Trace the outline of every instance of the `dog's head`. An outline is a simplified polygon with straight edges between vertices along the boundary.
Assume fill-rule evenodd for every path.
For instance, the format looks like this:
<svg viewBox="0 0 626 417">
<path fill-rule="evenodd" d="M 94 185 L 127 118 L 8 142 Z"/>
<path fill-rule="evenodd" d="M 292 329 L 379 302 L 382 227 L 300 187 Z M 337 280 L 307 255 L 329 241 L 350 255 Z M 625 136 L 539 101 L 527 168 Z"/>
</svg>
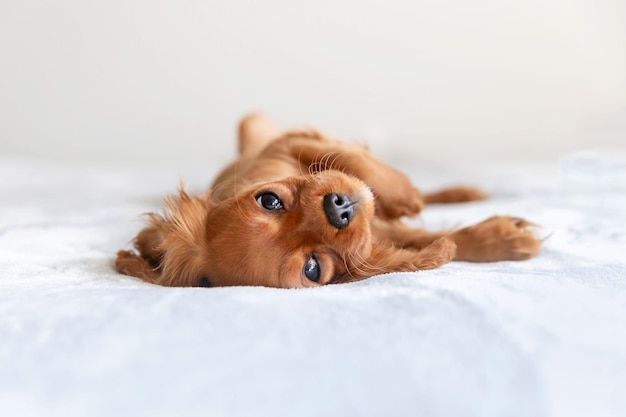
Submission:
<svg viewBox="0 0 626 417">
<path fill-rule="evenodd" d="M 339 282 L 349 277 L 352 268 L 356 268 L 370 255 L 372 244 L 370 223 L 374 213 L 374 198 L 368 187 L 360 180 L 337 171 L 325 171 L 308 176 L 293 177 L 274 182 L 252 185 L 223 201 L 212 202 L 209 195 L 200 197 L 190 196 L 182 190 L 178 196 L 167 198 L 165 215 L 151 215 L 149 225 L 139 233 L 135 241 L 140 257 L 124 250 L 118 254 L 117 270 L 163 285 L 182 286 L 212 286 L 257 285 L 288 288 L 307 287 Z"/>
</svg>

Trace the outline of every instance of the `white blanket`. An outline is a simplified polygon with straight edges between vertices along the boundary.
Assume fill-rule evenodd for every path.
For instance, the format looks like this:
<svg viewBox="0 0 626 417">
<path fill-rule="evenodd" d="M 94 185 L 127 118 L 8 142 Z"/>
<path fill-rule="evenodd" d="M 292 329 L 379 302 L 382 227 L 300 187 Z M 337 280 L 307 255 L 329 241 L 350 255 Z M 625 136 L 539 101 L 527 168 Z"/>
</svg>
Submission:
<svg viewBox="0 0 626 417">
<path fill-rule="evenodd" d="M 541 255 L 531 261 L 484 264 L 452 263 L 437 270 L 379 276 L 356 283 L 303 290 L 256 288 L 162 288 L 116 273 L 112 265 L 116 250 L 127 247 L 141 225 L 140 213 L 159 209 L 162 196 L 175 190 L 180 177 L 192 191 L 200 191 L 218 170 L 219 162 L 177 170 L 157 167 L 93 167 L 28 159 L 0 158 L 0 415 L 5 416 L 450 416 L 626 416 L 626 159 L 609 154 L 578 153 L 551 164 L 480 167 L 472 171 L 453 167 L 444 172 L 416 167 L 404 168 L 424 191 L 453 184 L 455 179 L 483 186 L 494 196 L 490 201 L 450 206 L 430 206 L 414 224 L 433 228 L 468 225 L 495 214 L 520 215 L 544 227 L 537 232 L 548 237 Z"/>
</svg>

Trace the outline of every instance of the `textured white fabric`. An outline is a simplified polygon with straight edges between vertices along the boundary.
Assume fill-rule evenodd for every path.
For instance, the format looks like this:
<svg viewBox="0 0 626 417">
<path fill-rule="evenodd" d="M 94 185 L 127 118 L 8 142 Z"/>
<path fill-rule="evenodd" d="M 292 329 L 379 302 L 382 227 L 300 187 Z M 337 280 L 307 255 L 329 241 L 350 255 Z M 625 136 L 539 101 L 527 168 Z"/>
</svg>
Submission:
<svg viewBox="0 0 626 417">
<path fill-rule="evenodd" d="M 191 191 L 200 191 L 217 171 L 215 167 L 188 167 L 181 171 L 159 167 L 92 167 L 25 159 L 0 158 L 0 416 L 193 416 L 624 416 L 626 407 L 626 159 L 609 154 L 581 153 L 563 158 L 552 166 L 481 167 L 473 171 L 450 167 L 446 172 L 403 167 L 424 191 L 453 183 L 455 179 L 483 186 L 494 195 L 490 201 L 451 206 L 431 206 L 413 223 L 433 228 L 468 225 L 495 214 L 520 215 L 543 226 L 540 235 L 549 237 L 540 256 L 530 261 L 486 264 L 453 263 L 436 270 L 380 276 L 356 283 L 303 290 L 256 288 L 161 288 L 116 273 L 113 268 L 114 252 L 126 246 L 141 226 L 140 213 L 159 209 L 162 197 L 184 179 Z"/>
</svg>

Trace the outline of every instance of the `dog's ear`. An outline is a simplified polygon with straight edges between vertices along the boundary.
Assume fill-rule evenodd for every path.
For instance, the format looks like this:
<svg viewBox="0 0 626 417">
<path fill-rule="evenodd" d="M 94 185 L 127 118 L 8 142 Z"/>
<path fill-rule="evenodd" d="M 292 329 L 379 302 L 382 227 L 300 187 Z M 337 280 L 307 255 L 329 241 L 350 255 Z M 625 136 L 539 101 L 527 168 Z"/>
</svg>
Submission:
<svg viewBox="0 0 626 417">
<path fill-rule="evenodd" d="M 155 284 L 170 286 L 197 286 L 203 276 L 202 272 L 206 266 L 205 256 L 207 243 L 206 228 L 206 222 L 208 214 L 212 206 L 209 193 L 198 196 L 190 196 L 181 188 L 178 196 L 169 196 L 165 201 L 165 213 L 162 215 L 154 213 L 149 214 L 148 224 L 137 236 L 134 241 L 134 245 L 139 255 L 129 251 L 120 251 L 117 256 L 116 267 L 119 272 L 134 276 Z"/>
<path fill-rule="evenodd" d="M 266 145 L 283 134 L 281 129 L 265 116 L 258 113 L 254 113 L 243 118 L 239 125 L 239 155 L 247 157 L 253 157 L 259 154 Z"/>
</svg>

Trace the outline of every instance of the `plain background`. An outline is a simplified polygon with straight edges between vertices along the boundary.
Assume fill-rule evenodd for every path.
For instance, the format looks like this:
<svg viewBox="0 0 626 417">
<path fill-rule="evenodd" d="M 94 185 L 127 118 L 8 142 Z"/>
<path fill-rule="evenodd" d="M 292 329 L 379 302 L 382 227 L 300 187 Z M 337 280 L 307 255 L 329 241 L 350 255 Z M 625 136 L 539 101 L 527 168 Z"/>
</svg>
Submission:
<svg viewBox="0 0 626 417">
<path fill-rule="evenodd" d="M 235 155 L 235 123 L 246 112 L 263 110 L 287 126 L 313 125 L 328 133 L 368 144 L 384 159 L 398 159 L 431 164 L 478 164 L 494 160 L 549 160 L 580 149 L 626 150 L 626 3 L 622 0 L 536 0 L 318 1 L 270 0 L 262 1 L 0 0 L 0 154 L 35 155 L 53 159 L 101 163 L 138 161 L 177 165 L 201 161 L 223 161 Z"/>
</svg>

